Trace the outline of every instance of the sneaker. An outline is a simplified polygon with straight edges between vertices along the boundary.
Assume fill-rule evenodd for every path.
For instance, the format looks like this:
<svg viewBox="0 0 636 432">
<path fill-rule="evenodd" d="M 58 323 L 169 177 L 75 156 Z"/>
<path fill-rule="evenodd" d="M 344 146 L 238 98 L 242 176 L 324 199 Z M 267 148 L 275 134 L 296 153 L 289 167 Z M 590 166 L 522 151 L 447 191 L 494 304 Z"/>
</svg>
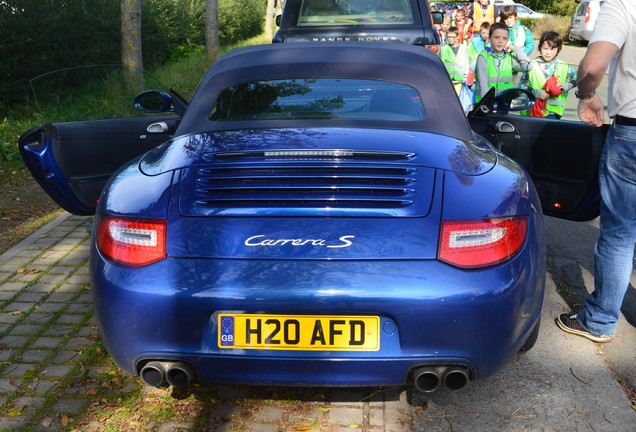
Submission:
<svg viewBox="0 0 636 432">
<path fill-rule="evenodd" d="M 599 336 L 594 335 L 587 331 L 578 321 L 576 313 L 562 313 L 555 320 L 558 327 L 562 330 L 568 333 L 581 336 L 597 343 L 605 343 L 609 342 L 613 339 L 612 336 L 603 335 Z"/>
</svg>

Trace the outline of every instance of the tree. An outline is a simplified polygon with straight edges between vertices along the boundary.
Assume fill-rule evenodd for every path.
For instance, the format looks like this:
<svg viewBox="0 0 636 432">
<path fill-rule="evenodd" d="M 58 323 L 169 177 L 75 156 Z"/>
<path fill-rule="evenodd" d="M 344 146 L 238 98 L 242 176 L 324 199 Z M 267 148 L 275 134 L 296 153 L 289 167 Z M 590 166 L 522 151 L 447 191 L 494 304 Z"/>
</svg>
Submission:
<svg viewBox="0 0 636 432">
<path fill-rule="evenodd" d="M 121 52 L 128 89 L 132 91 L 138 91 L 143 89 L 143 68 L 142 49 L 141 26 L 141 0 L 121 0 Z"/>
<path fill-rule="evenodd" d="M 206 0 L 206 14 L 205 37 L 206 54 L 209 61 L 212 62 L 218 57 L 219 51 L 219 36 L 218 13 L 218 0 Z"/>
<path fill-rule="evenodd" d="M 274 9 L 275 0 L 267 0 L 266 16 L 265 21 L 265 35 L 268 41 L 273 38 L 272 29 L 273 25 Z"/>
</svg>

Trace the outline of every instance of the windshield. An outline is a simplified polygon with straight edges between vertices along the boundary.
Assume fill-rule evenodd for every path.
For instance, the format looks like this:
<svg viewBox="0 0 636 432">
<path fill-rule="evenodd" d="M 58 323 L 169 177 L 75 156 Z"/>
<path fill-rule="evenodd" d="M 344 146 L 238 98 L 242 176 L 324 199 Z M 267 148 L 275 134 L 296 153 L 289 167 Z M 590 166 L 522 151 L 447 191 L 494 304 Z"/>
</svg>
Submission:
<svg viewBox="0 0 636 432">
<path fill-rule="evenodd" d="M 392 23 L 399 24 L 414 24 L 414 19 L 409 0 L 303 0 L 297 25 L 301 27 L 306 26 L 316 26 L 335 25 L 342 26 L 367 25 Z"/>
<path fill-rule="evenodd" d="M 328 78 L 329 79 L 300 79 L 257 81 L 232 86 L 222 91 L 215 103 L 210 114 L 210 120 L 217 121 L 326 119 L 339 120 L 373 120 L 418 121 L 424 119 L 424 108 L 418 92 L 411 87 L 400 83 L 372 80 Z"/>
</svg>

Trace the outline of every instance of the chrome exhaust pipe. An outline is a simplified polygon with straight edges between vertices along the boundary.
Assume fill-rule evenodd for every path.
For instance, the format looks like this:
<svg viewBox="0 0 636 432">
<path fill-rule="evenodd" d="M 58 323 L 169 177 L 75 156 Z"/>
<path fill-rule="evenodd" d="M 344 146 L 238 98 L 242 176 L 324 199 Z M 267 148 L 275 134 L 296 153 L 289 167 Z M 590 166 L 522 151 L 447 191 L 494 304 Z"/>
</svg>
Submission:
<svg viewBox="0 0 636 432">
<path fill-rule="evenodd" d="M 140 372 L 140 376 L 145 383 L 151 386 L 158 387 L 162 386 L 166 381 L 166 367 L 167 363 L 163 362 L 155 361 L 150 361 L 144 365 Z"/>
<path fill-rule="evenodd" d="M 175 362 L 170 364 L 170 366 L 167 370 L 166 376 L 167 382 L 171 385 L 176 388 L 183 388 L 188 386 L 193 379 L 195 372 L 193 366 L 188 363 L 182 362 Z"/>
<path fill-rule="evenodd" d="M 440 371 L 438 367 L 420 367 L 414 371 L 413 378 L 414 376 L 414 383 L 417 389 L 424 392 L 428 393 L 433 392 L 440 387 L 441 383 Z"/>
<path fill-rule="evenodd" d="M 464 367 L 449 367 L 445 372 L 443 376 L 443 383 L 446 388 L 453 391 L 459 390 L 465 387 L 468 383 L 470 379 L 468 369 Z"/>
</svg>

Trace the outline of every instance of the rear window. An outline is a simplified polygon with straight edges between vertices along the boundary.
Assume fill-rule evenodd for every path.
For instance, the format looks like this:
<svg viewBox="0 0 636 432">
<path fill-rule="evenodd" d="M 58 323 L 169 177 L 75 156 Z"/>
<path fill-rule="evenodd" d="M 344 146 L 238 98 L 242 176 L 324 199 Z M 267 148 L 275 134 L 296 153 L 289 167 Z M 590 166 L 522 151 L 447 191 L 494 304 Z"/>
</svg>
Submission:
<svg viewBox="0 0 636 432">
<path fill-rule="evenodd" d="M 580 16 L 585 15 L 587 7 L 589 3 L 590 2 L 582 2 L 578 7 L 576 12 L 575 15 Z"/>
<path fill-rule="evenodd" d="M 415 23 L 409 0 L 303 0 L 297 24 L 298 27 L 319 26 L 331 26 L 379 25 L 394 24 L 398 25 Z"/>
<path fill-rule="evenodd" d="M 325 78 L 319 79 L 302 79 L 255 81 L 236 85 L 223 90 L 215 102 L 209 118 L 214 121 L 296 120 L 304 119 L 364 120 L 418 121 L 424 119 L 424 109 L 420 96 L 414 88 L 401 83 L 372 80 Z"/>
</svg>

